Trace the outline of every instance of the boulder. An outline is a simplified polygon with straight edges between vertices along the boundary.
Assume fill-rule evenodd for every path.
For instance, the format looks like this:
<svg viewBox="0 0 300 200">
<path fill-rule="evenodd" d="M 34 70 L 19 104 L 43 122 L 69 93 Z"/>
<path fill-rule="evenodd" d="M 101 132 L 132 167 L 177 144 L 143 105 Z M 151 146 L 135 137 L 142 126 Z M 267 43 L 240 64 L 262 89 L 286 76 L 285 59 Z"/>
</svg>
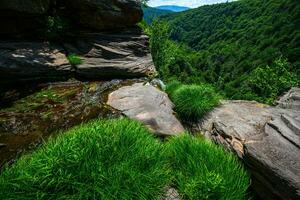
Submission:
<svg viewBox="0 0 300 200">
<path fill-rule="evenodd" d="M 0 42 L 0 83 L 2 84 L 13 83 L 19 81 L 39 81 L 60 80 L 65 79 L 71 76 L 73 69 L 69 63 L 64 51 L 61 47 L 47 43 L 37 42 Z"/>
<path fill-rule="evenodd" d="M 148 38 L 138 29 L 128 29 L 127 31 L 123 31 L 102 33 L 81 33 L 81 37 L 73 41 L 65 44 L 64 45 L 69 54 L 75 54 L 80 56 L 83 62 L 81 65 L 76 66 L 76 74 L 80 77 L 87 79 L 112 78 L 126 78 L 150 76 L 154 75 L 156 72 L 149 49 Z"/>
<path fill-rule="evenodd" d="M 201 128 L 206 137 L 232 151 L 238 155 L 249 169 L 251 173 L 253 182 L 252 185 L 258 196 L 264 199 L 300 199 L 300 111 L 289 105 L 286 109 L 278 107 L 270 107 L 256 102 L 240 101 L 227 101 L 210 113 L 200 125 Z M 295 97 L 295 92 L 290 91 L 279 102 L 293 102 L 292 105 L 298 105 L 299 99 Z"/>
<path fill-rule="evenodd" d="M 109 94 L 108 100 L 107 104 L 120 111 L 130 118 L 138 120 L 145 124 L 152 132 L 160 136 L 165 136 L 176 135 L 184 132 L 184 128 L 174 115 L 174 111 L 172 109 L 173 105 L 166 94 L 149 84 L 141 83 L 136 83 L 130 86 L 125 86 Z"/>
<path fill-rule="evenodd" d="M 136 0 L 65 0 L 65 3 L 68 10 L 71 11 L 73 18 L 77 20 L 81 25 L 99 30 L 103 30 L 120 28 L 125 27 L 132 26 L 136 24 L 142 20 L 143 13 L 140 2 Z"/>
</svg>

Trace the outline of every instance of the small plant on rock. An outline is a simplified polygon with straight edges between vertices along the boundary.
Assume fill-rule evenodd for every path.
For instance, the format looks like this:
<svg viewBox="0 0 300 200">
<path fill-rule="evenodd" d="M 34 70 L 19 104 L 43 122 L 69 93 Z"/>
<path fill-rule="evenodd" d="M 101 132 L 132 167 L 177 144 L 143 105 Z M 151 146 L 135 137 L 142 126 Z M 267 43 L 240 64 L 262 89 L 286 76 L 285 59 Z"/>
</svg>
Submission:
<svg viewBox="0 0 300 200">
<path fill-rule="evenodd" d="M 82 59 L 77 55 L 75 54 L 71 54 L 67 57 L 69 61 L 69 62 L 72 66 L 76 66 L 82 64 L 83 63 Z"/>
</svg>

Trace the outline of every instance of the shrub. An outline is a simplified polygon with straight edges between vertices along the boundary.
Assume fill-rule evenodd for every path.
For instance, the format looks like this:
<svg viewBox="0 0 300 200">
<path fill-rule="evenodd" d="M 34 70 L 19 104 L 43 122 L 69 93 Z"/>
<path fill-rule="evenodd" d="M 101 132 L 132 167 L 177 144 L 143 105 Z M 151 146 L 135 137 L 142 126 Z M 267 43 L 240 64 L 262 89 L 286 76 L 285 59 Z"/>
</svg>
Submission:
<svg viewBox="0 0 300 200">
<path fill-rule="evenodd" d="M 163 152 L 161 141 L 155 139 L 148 131 L 137 122 L 124 119 L 118 120 L 100 120 L 76 127 L 59 136 L 55 139 L 51 139 L 47 144 L 43 146 L 31 155 L 24 156 L 13 166 L 4 170 L 0 177 L 0 199 L 12 199 L 16 200 L 33 199 L 126 199 L 156 199 L 159 195 L 161 191 L 168 183 L 168 170 Z"/>
<path fill-rule="evenodd" d="M 174 183 L 173 183 L 178 190 L 183 199 L 200 200 L 206 199 L 215 200 L 238 200 L 245 199 L 246 195 L 246 191 L 249 185 L 249 179 L 248 175 L 233 155 L 225 151 L 221 148 L 201 138 L 197 138 L 186 135 L 174 137 L 169 140 L 167 145 L 168 159 L 171 165 L 174 176 Z"/>
<path fill-rule="evenodd" d="M 177 89 L 183 85 L 178 81 L 175 80 L 167 84 L 166 91 L 171 97 Z"/>
<path fill-rule="evenodd" d="M 215 90 L 212 86 L 206 84 L 196 85 L 183 85 L 179 86 L 175 83 L 169 86 L 169 94 L 172 100 L 175 105 L 175 109 L 181 118 L 187 120 L 198 120 L 202 118 L 205 114 L 211 110 L 216 106 L 217 106 L 220 100 L 220 96 Z"/>
<path fill-rule="evenodd" d="M 288 60 L 281 58 L 275 60 L 271 66 L 259 67 L 254 70 L 248 77 L 245 82 L 242 86 L 243 92 L 242 98 L 246 99 L 255 100 L 261 102 L 270 104 L 274 104 L 274 102 L 277 98 L 280 95 L 284 92 L 290 89 L 291 87 L 300 85 L 300 81 L 299 77 L 297 77 L 296 73 L 292 73 L 293 70 L 291 64 L 286 61 Z"/>
<path fill-rule="evenodd" d="M 78 56 L 74 54 L 71 54 L 67 57 L 69 61 L 72 66 L 76 66 L 82 64 L 83 63 L 82 59 Z"/>
</svg>

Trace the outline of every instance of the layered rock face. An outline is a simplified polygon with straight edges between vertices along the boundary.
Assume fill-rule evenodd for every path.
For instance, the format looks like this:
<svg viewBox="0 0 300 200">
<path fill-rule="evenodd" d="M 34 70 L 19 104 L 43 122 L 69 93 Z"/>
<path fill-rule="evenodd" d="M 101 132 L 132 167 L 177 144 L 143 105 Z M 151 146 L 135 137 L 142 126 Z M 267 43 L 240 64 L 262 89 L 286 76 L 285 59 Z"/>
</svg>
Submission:
<svg viewBox="0 0 300 200">
<path fill-rule="evenodd" d="M 1 22 L 0 36 L 10 36 L 15 35 L 13 36 L 18 36 L 33 32 L 38 29 L 40 24 L 42 23 L 42 19 L 44 15 L 46 15 L 50 8 L 51 0 L 1 0 L 0 3 L 0 24 Z"/>
<path fill-rule="evenodd" d="M 74 70 L 70 64 L 66 56 L 66 53 L 61 46 L 57 45 L 50 45 L 49 43 L 37 42 L 34 41 L 30 42 L 12 42 L 0 41 L 0 84 L 6 84 L 11 83 L 17 81 L 25 81 L 44 80 L 42 81 L 53 80 L 66 79 L 72 76 L 72 73 Z"/>
<path fill-rule="evenodd" d="M 0 61 L 0 84 L 6 85 L 20 81 L 50 81 L 65 80 L 71 77 L 77 77 L 87 79 L 120 78 L 129 78 L 151 76 L 156 73 L 148 46 L 148 39 L 136 25 L 142 18 L 142 11 L 138 2 L 134 0 L 95 0 L 91 1 L 83 0 L 69 1 L 49 0 L 45 1 L 33 0 L 24 1 L 20 0 L 15 0 L 11 1 L 5 0 L 0 2 L 0 13 L 3 27 L 0 31 Z M 67 56 L 71 54 L 75 54 L 82 59 L 83 63 L 77 66 L 72 66 L 68 63 Z M 44 34 L 59 34 L 59 38 L 50 42 L 45 42 Z M 40 34 L 37 38 L 30 38 L 22 39 L 27 35 Z M 77 23 L 73 24 L 74 13 L 79 13 L 79 17 L 75 16 Z M 70 23 L 67 25 L 61 20 L 63 18 Z M 61 10 L 66 14 L 60 16 Z M 42 27 L 45 24 L 51 27 Z M 65 27 L 71 26 L 65 31 Z M 71 12 L 72 16 L 67 14 Z"/>
<path fill-rule="evenodd" d="M 72 21 L 84 27 L 100 30 L 104 30 L 128 27 L 134 25 L 142 20 L 143 14 L 139 1 L 133 0 L 2 0 L 0 3 L 0 20 L 2 27 L 0 31 L 0 35 L 29 35 L 43 27 L 38 27 L 45 24 L 47 16 L 52 16 L 61 13 Z"/>
<path fill-rule="evenodd" d="M 269 107 L 265 105 L 254 102 L 238 101 L 231 101 L 223 103 L 220 107 L 214 110 L 201 125 L 202 129 L 206 136 L 217 143 L 234 152 L 241 158 L 250 170 L 253 180 L 252 185 L 257 194 L 263 199 L 300 199 L 300 111 L 298 107 L 300 100 L 300 88 L 294 88 L 280 99 L 278 107 Z"/>
<path fill-rule="evenodd" d="M 94 28 L 98 30 L 113 29 L 123 27 L 131 26 L 141 21 L 143 16 L 143 13 L 141 9 L 141 5 L 135 0 L 65 0 L 67 7 L 72 11 L 73 15 L 76 13 L 75 18 L 84 26 L 90 27 Z"/>
</svg>

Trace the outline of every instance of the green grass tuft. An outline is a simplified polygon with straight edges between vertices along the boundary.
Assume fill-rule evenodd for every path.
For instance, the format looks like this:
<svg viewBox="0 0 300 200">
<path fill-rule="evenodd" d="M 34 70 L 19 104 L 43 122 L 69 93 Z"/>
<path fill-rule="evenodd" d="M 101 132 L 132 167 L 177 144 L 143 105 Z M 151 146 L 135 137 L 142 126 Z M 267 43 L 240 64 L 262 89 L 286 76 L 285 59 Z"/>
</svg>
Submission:
<svg viewBox="0 0 300 200">
<path fill-rule="evenodd" d="M 195 121 L 200 119 L 208 112 L 218 105 L 221 98 L 219 94 L 215 90 L 213 87 L 207 84 L 195 85 L 179 85 L 176 81 L 167 87 L 167 91 L 171 99 L 175 105 L 175 109 L 181 118 L 187 120 Z"/>
<path fill-rule="evenodd" d="M 24 156 L 13 166 L 4 170 L 0 177 L 0 199 L 6 200 L 7 199 L 21 200 L 29 199 L 87 199 L 156 199 L 160 194 L 170 179 L 162 143 L 151 135 L 140 123 L 126 119 L 118 120 L 100 120 L 88 123 L 74 128 L 50 141 L 31 155 Z"/>
<path fill-rule="evenodd" d="M 166 91 L 169 95 L 172 99 L 172 93 L 173 95 L 175 91 L 182 86 L 182 82 L 181 84 L 180 82 L 175 80 L 176 81 L 173 81 L 167 84 Z"/>
<path fill-rule="evenodd" d="M 67 57 L 69 61 L 69 62 L 72 66 L 76 66 L 82 64 L 83 62 L 81 58 L 77 55 L 73 54 L 71 54 Z"/>
<path fill-rule="evenodd" d="M 167 146 L 168 158 L 171 164 L 174 177 L 174 186 L 177 188 L 183 199 L 200 200 L 208 199 L 213 200 L 241 200 L 246 198 L 246 191 L 249 185 L 249 178 L 247 173 L 241 166 L 233 155 L 225 151 L 221 148 L 211 143 L 200 138 L 192 137 L 186 134 L 186 135 L 171 138 L 168 142 Z"/>
</svg>

